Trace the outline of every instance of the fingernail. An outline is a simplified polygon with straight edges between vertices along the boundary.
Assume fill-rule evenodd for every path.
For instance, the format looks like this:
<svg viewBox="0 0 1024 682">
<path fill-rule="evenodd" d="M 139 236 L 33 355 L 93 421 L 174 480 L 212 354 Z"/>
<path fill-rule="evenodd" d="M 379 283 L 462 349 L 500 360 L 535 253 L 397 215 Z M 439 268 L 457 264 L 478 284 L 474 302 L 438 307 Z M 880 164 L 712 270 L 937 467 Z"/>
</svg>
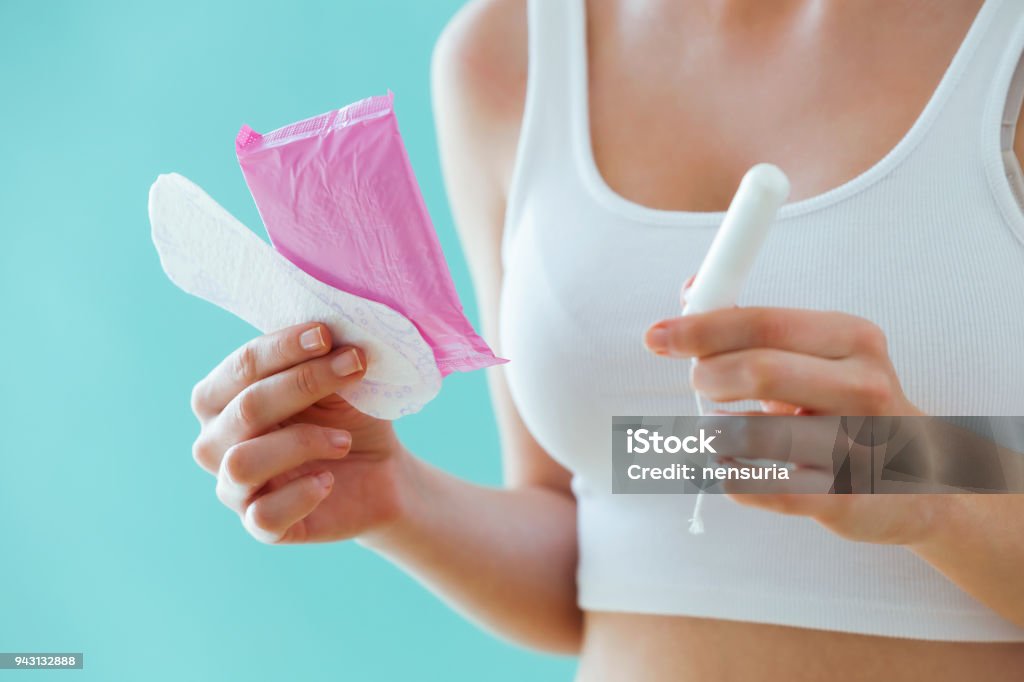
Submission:
<svg viewBox="0 0 1024 682">
<path fill-rule="evenodd" d="M 662 326 L 655 326 L 647 333 L 646 342 L 649 349 L 653 352 L 660 355 L 666 355 L 668 350 L 669 342 L 669 330 Z"/>
<path fill-rule="evenodd" d="M 338 377 L 346 377 L 359 371 L 363 368 L 361 362 L 357 353 L 354 349 L 350 349 L 333 359 L 331 363 L 332 370 Z"/>
<path fill-rule="evenodd" d="M 300 335 L 300 344 L 303 349 L 307 351 L 314 351 L 323 349 L 326 344 L 320 326 L 307 330 Z"/>
<path fill-rule="evenodd" d="M 696 278 L 696 274 L 689 277 L 684 284 L 681 290 L 680 299 L 681 304 L 684 309 L 688 306 L 689 300 L 690 290 Z"/>
<path fill-rule="evenodd" d="M 343 431 L 331 430 L 333 431 L 328 432 L 328 440 L 334 447 L 341 448 L 345 448 L 350 444 L 351 438 L 347 432 Z"/>
<path fill-rule="evenodd" d="M 326 490 L 332 486 L 334 479 L 333 475 L 329 472 L 325 472 L 318 473 L 315 477 L 316 483 L 322 488 Z"/>
</svg>

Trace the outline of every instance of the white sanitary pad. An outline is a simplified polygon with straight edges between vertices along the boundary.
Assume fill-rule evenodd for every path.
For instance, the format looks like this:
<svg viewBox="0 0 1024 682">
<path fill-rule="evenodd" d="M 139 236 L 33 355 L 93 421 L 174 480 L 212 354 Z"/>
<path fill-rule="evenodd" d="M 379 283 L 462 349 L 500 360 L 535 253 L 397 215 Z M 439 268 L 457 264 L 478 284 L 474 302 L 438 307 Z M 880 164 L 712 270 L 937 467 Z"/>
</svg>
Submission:
<svg viewBox="0 0 1024 682">
<path fill-rule="evenodd" d="M 361 348 L 368 358 L 365 379 L 340 393 L 356 408 L 374 418 L 393 419 L 416 412 L 438 394 L 442 381 L 433 353 L 414 325 L 404 316 L 385 305 L 340 291 L 307 275 L 244 226 L 191 181 L 177 174 L 160 175 L 149 191 L 149 212 L 153 238 L 165 273 L 180 289 L 224 308 L 265 333 L 304 322 L 319 321 L 329 326 L 335 345 L 352 345 Z"/>
</svg>

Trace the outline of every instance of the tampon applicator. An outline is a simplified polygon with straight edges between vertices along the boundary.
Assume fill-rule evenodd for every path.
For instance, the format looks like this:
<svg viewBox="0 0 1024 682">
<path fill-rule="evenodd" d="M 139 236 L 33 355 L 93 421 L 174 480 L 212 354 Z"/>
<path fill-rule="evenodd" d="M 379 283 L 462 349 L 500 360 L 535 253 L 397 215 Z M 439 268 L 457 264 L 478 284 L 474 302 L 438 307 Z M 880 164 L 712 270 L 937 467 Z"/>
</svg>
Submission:
<svg viewBox="0 0 1024 682">
<path fill-rule="evenodd" d="M 775 165 L 763 163 L 754 166 L 745 174 L 691 286 L 686 293 L 686 303 L 681 315 L 702 313 L 735 306 L 778 211 L 787 199 L 790 191 L 790 182 L 784 173 Z M 689 529 L 692 534 L 703 534 L 702 510 L 704 491 L 698 492 Z M 697 411 L 700 416 L 704 416 L 700 395 L 696 393 Z"/>
</svg>

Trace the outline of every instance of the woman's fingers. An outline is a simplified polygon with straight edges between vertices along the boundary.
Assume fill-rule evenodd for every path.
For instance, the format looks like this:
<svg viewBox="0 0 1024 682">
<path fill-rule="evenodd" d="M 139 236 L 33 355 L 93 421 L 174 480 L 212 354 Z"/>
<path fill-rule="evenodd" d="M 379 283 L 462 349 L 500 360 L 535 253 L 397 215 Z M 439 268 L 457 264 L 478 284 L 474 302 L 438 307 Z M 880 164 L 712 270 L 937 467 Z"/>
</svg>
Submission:
<svg viewBox="0 0 1024 682">
<path fill-rule="evenodd" d="M 347 431 L 319 427 L 311 424 L 294 424 L 260 437 L 234 445 L 225 453 L 218 476 L 218 495 L 225 504 L 237 511 L 241 511 L 246 501 L 271 480 L 308 462 L 322 460 L 336 460 L 345 457 L 350 452 L 351 436 Z"/>
<path fill-rule="evenodd" d="M 317 508 L 322 501 L 329 496 L 334 482 L 333 474 L 323 471 L 298 478 L 275 490 L 260 496 L 251 502 L 245 510 L 243 516 L 243 524 L 251 535 L 259 541 L 270 544 L 284 542 L 301 542 L 304 538 L 300 522 Z"/>
<path fill-rule="evenodd" d="M 660 355 L 675 357 L 703 357 L 752 348 L 769 348 L 836 359 L 859 353 L 886 353 L 885 336 L 878 327 L 864 319 L 842 313 L 795 309 L 750 307 L 728 309 L 665 320 L 648 329 L 645 339 L 650 350 Z"/>
<path fill-rule="evenodd" d="M 878 326 L 865 319 L 844 313 L 782 308 L 734 308 L 661 321 L 648 330 L 645 339 L 650 350 L 662 356 L 697 359 L 691 374 L 694 389 L 716 402 L 760 400 L 765 413 L 777 415 L 837 414 L 852 415 L 921 414 L 906 398 L 888 354 L 886 336 Z"/>
<path fill-rule="evenodd" d="M 685 308 L 688 303 L 688 297 L 689 291 L 695 281 L 696 273 L 687 278 L 683 285 L 680 294 L 680 303 L 682 308 Z"/>
<path fill-rule="evenodd" d="M 772 400 L 765 400 L 761 402 L 761 407 L 765 414 L 774 415 L 796 415 L 801 413 L 801 407 L 780 401 Z"/>
<path fill-rule="evenodd" d="M 349 348 L 336 351 L 327 356 L 306 362 L 268 377 L 251 385 L 235 397 L 218 417 L 214 429 L 214 438 L 227 445 L 240 442 L 269 431 L 279 423 L 301 412 L 359 378 L 365 366 L 361 353 L 356 349 Z"/>
<path fill-rule="evenodd" d="M 743 505 L 783 514 L 810 517 L 836 534 L 849 540 L 882 544 L 912 545 L 921 541 L 933 531 L 936 510 L 949 506 L 950 495 L 914 495 L 820 494 L 806 491 L 828 490 L 828 482 L 819 472 L 797 472 L 800 479 L 794 478 L 787 482 L 777 481 L 768 486 L 752 485 L 735 480 L 726 482 L 723 486 L 732 499 Z"/>
<path fill-rule="evenodd" d="M 331 346 L 330 332 L 323 324 L 306 324 L 292 327 L 254 339 L 231 354 L 194 387 L 192 398 L 193 410 L 201 421 L 215 417 L 244 389 L 260 380 L 328 352 Z"/>
<path fill-rule="evenodd" d="M 693 388 L 715 402 L 728 402 L 749 399 L 782 402 L 801 406 L 818 414 L 833 414 L 860 415 L 886 414 L 895 393 L 889 378 L 882 370 L 854 360 L 833 360 L 786 351 L 759 348 L 699 358 L 692 371 Z"/>
<path fill-rule="evenodd" d="M 219 472 L 225 452 L 235 445 L 278 429 L 278 425 L 360 378 L 365 365 L 358 349 L 339 349 L 327 356 L 306 362 L 256 382 L 237 395 L 214 420 L 206 424 L 193 446 L 193 457 L 201 467 L 212 473 Z"/>
</svg>

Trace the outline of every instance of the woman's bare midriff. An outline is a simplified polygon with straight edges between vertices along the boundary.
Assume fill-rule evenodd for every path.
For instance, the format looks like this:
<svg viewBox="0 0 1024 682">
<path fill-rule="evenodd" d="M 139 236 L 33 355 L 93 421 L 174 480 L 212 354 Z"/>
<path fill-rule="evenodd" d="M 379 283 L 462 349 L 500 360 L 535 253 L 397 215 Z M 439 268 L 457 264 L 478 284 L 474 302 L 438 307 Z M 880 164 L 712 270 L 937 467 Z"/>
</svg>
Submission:
<svg viewBox="0 0 1024 682">
<path fill-rule="evenodd" d="M 892 682 L 1009 682 L 1024 679 L 1024 643 L 951 643 L 867 636 L 751 623 L 670 616 L 599 612 L 588 612 L 577 682 L 620 682 L 627 679 L 648 682 L 778 682 L 850 682 L 866 680 Z"/>
</svg>

